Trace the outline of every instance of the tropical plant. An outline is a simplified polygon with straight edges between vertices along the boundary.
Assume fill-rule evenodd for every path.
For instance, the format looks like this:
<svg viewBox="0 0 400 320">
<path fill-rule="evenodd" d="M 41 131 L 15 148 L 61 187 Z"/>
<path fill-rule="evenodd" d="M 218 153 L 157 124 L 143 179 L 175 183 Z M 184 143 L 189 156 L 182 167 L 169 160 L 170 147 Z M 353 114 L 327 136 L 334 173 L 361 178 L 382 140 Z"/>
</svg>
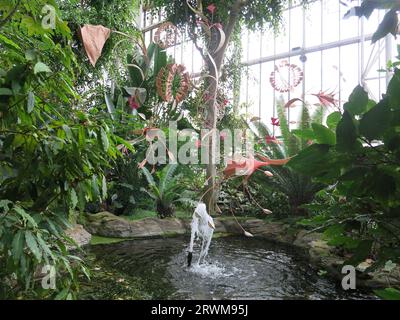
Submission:
<svg viewBox="0 0 400 320">
<path fill-rule="evenodd" d="M 86 201 L 105 198 L 107 192 L 105 170 L 120 154 L 115 145 L 126 142 L 112 134 L 108 126 L 90 114 L 80 110 L 80 98 L 73 88 L 75 59 L 68 42 L 71 38 L 71 33 L 66 23 L 60 19 L 55 1 L 2 1 L 2 13 L 9 18 L 1 22 L 0 49 L 0 183 L 0 254 L 1 286 L 7 286 L 13 296 L 72 298 L 77 287 L 77 275 L 80 270 L 87 272 L 80 260 L 68 252 L 65 243 L 72 243 L 64 234 L 64 229 L 76 219 L 76 209 L 84 210 Z M 55 267 L 56 290 L 42 290 L 36 275 L 45 264 Z M 50 4 L 56 8 L 55 29 L 43 29 L 40 19 L 42 8 Z"/>
<path fill-rule="evenodd" d="M 109 196 L 107 200 L 108 206 L 108 210 L 117 215 L 133 215 L 137 208 L 141 208 L 145 209 L 150 208 L 152 204 L 149 200 L 146 194 L 141 191 L 147 184 L 146 180 L 138 166 L 139 159 L 144 154 L 137 149 L 135 153 L 130 152 L 123 157 L 117 160 L 113 169 L 109 171 L 108 180 Z"/>
<path fill-rule="evenodd" d="M 310 133 L 317 143 L 305 148 L 288 163 L 289 167 L 302 174 L 312 177 L 318 181 L 334 186 L 337 194 L 342 197 L 341 202 L 359 204 L 352 209 L 341 212 L 330 212 L 327 216 L 327 220 L 321 219 L 321 229 L 325 227 L 336 228 L 335 235 L 348 236 L 354 225 L 358 225 L 363 221 L 367 222 L 367 226 L 361 236 L 354 236 L 358 245 L 354 257 L 350 262 L 356 264 L 372 254 L 381 265 L 390 257 L 399 262 L 400 253 L 399 248 L 400 239 L 398 233 L 400 226 L 399 214 L 400 210 L 400 177 L 399 173 L 400 161 L 400 136 L 398 130 L 400 123 L 400 70 L 396 69 L 394 75 L 387 88 L 387 92 L 378 103 L 370 100 L 366 91 L 360 86 L 356 87 L 344 107 L 344 113 L 336 112 L 330 115 L 327 121 L 329 127 L 314 127 Z"/>
<path fill-rule="evenodd" d="M 257 138 L 256 151 L 261 161 L 265 155 L 272 159 L 279 159 L 290 158 L 311 142 L 309 137 L 300 134 L 300 132 L 307 132 L 312 129 L 310 123 L 314 120 L 322 122 L 324 110 L 322 106 L 318 107 L 312 116 L 310 116 L 307 105 L 302 103 L 302 109 L 300 121 L 300 126 L 304 130 L 289 130 L 288 122 L 285 111 L 289 104 L 284 105 L 281 101 L 277 106 L 282 139 L 279 140 L 273 136 L 270 130 L 265 124 L 258 120 L 250 122 L 250 128 Z M 268 169 L 274 176 L 267 179 L 264 174 L 264 179 L 250 180 L 250 183 L 262 183 L 265 187 L 261 189 L 268 192 L 277 191 L 287 196 L 290 206 L 292 214 L 306 214 L 306 212 L 302 207 L 302 205 L 310 202 L 318 191 L 322 189 L 324 185 L 320 183 L 315 183 L 309 176 L 298 173 L 286 166 L 272 166 Z M 314 124 L 314 126 L 322 126 L 319 124 Z"/>
<path fill-rule="evenodd" d="M 174 174 L 179 166 L 176 164 L 167 164 L 162 170 L 158 172 L 158 181 L 157 183 L 152 175 L 145 166 L 143 172 L 149 184 L 149 190 L 142 188 L 142 191 L 148 194 L 155 202 L 155 208 L 160 218 L 174 216 L 175 208 L 174 204 L 178 202 L 194 204 L 192 199 L 193 193 L 185 189 L 184 185 L 179 182 L 180 176 Z"/>
</svg>

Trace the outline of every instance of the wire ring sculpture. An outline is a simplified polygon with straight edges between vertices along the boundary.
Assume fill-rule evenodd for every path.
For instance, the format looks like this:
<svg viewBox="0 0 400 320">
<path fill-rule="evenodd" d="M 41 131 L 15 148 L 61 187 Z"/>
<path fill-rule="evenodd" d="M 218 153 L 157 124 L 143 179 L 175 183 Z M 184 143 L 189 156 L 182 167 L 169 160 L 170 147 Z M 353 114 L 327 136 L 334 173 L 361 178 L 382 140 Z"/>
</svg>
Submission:
<svg viewBox="0 0 400 320">
<path fill-rule="evenodd" d="M 288 92 L 292 90 L 299 85 L 302 81 L 304 76 L 303 72 L 300 67 L 294 64 L 290 64 L 287 60 L 284 60 L 279 63 L 279 65 L 275 65 L 275 71 L 271 72 L 270 79 L 271 86 L 277 91 L 283 93 Z"/>
<path fill-rule="evenodd" d="M 180 64 L 169 64 L 162 68 L 159 73 L 156 80 L 156 86 L 157 92 L 162 99 L 166 102 L 174 102 L 179 103 L 185 99 L 189 92 L 190 86 L 190 77 L 188 72 L 185 72 L 185 66 Z"/>
</svg>

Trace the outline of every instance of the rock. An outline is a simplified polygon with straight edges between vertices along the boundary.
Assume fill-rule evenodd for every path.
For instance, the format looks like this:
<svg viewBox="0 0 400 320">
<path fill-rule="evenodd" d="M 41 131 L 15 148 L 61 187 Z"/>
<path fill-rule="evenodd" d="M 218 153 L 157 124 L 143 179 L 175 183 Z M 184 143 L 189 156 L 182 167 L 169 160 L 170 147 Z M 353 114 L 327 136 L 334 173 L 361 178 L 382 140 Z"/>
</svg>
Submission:
<svg viewBox="0 0 400 320">
<path fill-rule="evenodd" d="M 83 226 L 79 224 L 78 224 L 71 228 L 66 230 L 65 232 L 67 236 L 71 238 L 77 243 L 78 247 L 81 247 L 89 244 L 91 240 L 91 234 L 85 230 Z M 70 249 L 77 248 L 75 247 L 67 244 L 67 248 Z"/>
<path fill-rule="evenodd" d="M 380 269 L 373 272 L 369 274 L 371 277 L 371 279 L 368 279 L 361 282 L 360 285 L 363 286 L 371 288 L 377 288 L 396 287 L 400 286 L 400 267 L 397 267 L 391 271 L 385 271 L 384 269 Z"/>
<path fill-rule="evenodd" d="M 190 226 L 187 226 L 182 220 L 175 218 L 168 218 L 166 219 L 160 220 L 158 221 L 162 230 L 163 233 L 167 235 L 170 234 L 181 235 L 186 233 L 189 228 L 190 230 Z"/>
<path fill-rule="evenodd" d="M 221 226 L 222 225 L 219 230 L 221 230 L 222 231 L 215 230 L 218 232 L 223 232 L 235 234 L 243 234 L 244 232 L 243 230 L 235 219 L 225 219 L 218 221 L 220 220 L 216 219 L 218 225 L 220 221 Z"/>
<path fill-rule="evenodd" d="M 248 220 L 244 223 L 244 227 L 250 232 L 256 236 L 261 237 L 267 239 L 271 241 L 282 242 L 287 244 L 291 244 L 294 239 L 294 235 L 291 235 L 288 231 L 288 227 L 282 223 L 276 222 L 266 222 L 262 220 L 256 219 Z"/>
<path fill-rule="evenodd" d="M 131 221 L 114 215 L 108 212 L 102 212 L 100 213 L 87 215 L 86 224 L 87 229 L 94 234 L 107 237 L 128 238 L 142 238 L 167 236 L 173 234 L 183 234 L 187 232 L 188 225 L 184 224 L 181 220 L 174 218 L 159 219 L 155 218 L 147 218 L 135 221 Z"/>
</svg>

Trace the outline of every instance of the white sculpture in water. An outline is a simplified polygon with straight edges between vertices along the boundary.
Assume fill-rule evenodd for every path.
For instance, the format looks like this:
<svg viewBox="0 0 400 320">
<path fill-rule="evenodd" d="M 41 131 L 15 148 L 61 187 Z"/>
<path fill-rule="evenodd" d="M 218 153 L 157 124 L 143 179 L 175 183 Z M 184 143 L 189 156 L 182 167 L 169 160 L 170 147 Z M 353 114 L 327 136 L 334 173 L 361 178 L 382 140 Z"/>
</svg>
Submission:
<svg viewBox="0 0 400 320">
<path fill-rule="evenodd" d="M 188 267 L 190 267 L 192 260 L 194 242 L 197 238 L 201 238 L 201 249 L 199 258 L 198 263 L 207 256 L 208 251 L 213 234 L 215 227 L 212 217 L 207 213 L 206 205 L 200 201 L 197 206 L 195 210 L 192 218 L 191 227 L 191 237 L 189 246 L 188 261 Z"/>
</svg>

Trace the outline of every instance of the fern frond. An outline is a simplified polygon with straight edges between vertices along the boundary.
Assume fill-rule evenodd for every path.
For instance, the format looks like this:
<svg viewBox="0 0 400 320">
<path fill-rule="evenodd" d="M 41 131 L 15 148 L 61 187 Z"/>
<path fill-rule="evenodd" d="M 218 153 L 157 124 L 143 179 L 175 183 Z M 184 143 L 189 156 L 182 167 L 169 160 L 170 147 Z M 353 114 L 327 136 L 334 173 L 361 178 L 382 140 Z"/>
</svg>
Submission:
<svg viewBox="0 0 400 320">
<path fill-rule="evenodd" d="M 166 188 L 168 188 L 168 184 L 172 183 L 173 182 L 172 179 L 175 172 L 178 167 L 178 164 L 168 164 L 162 171 L 160 178 L 160 184 L 159 186 L 160 192 L 162 195 Z"/>
<path fill-rule="evenodd" d="M 148 183 L 152 186 L 156 186 L 156 185 L 155 181 L 153 177 L 149 171 L 146 167 L 143 167 L 142 170 L 145 176 Z"/>
</svg>

